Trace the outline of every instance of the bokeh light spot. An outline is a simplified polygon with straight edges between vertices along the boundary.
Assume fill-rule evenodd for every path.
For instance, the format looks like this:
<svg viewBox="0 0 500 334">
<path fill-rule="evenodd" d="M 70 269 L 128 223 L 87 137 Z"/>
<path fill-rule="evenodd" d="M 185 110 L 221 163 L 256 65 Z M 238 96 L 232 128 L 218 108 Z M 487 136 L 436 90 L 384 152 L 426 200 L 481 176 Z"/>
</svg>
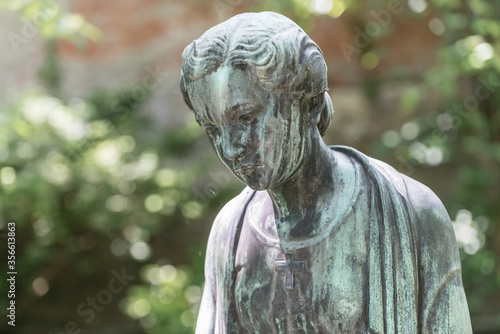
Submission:
<svg viewBox="0 0 500 334">
<path fill-rule="evenodd" d="M 434 146 L 429 148 L 428 148 L 425 153 L 426 162 L 431 166 L 436 166 L 442 163 L 443 161 L 443 151 L 439 148 Z"/>
<path fill-rule="evenodd" d="M 391 148 L 395 147 L 400 144 L 401 140 L 399 133 L 393 130 L 390 130 L 383 133 L 381 139 L 383 144 L 386 146 Z"/>
<path fill-rule="evenodd" d="M 203 207 L 199 202 L 193 201 L 188 201 L 181 206 L 181 211 L 184 216 L 189 219 L 195 219 L 200 217 L 203 211 Z"/>
<path fill-rule="evenodd" d="M 125 239 L 132 243 L 138 241 L 142 240 L 142 233 L 143 235 L 141 228 L 135 225 L 129 225 L 123 230 L 123 234 L 125 238 Z"/>
<path fill-rule="evenodd" d="M 432 33 L 439 36 L 444 34 L 446 30 L 446 27 L 443 21 L 440 19 L 436 17 L 434 17 L 429 21 L 428 26 Z"/>
<path fill-rule="evenodd" d="M 174 170 L 170 169 L 162 169 L 157 173 L 156 178 L 156 182 L 162 187 L 169 187 L 174 185 L 176 181 L 176 178 L 177 174 Z"/>
<path fill-rule="evenodd" d="M 165 265 L 160 268 L 159 275 L 162 281 L 168 283 L 174 281 L 177 275 L 177 271 L 175 267 L 171 265 Z"/>
<path fill-rule="evenodd" d="M 14 183 L 16 179 L 16 173 L 14 169 L 14 168 L 10 167 L 4 167 L 0 172 L 0 181 L 5 185 L 10 185 Z"/>
<path fill-rule="evenodd" d="M 201 299 L 202 291 L 200 287 L 198 286 L 191 286 L 187 288 L 185 292 L 185 297 L 189 302 L 193 304 L 199 302 Z"/>
<path fill-rule="evenodd" d="M 323 15 L 329 13 L 332 8 L 334 4 L 334 0 L 311 0 L 309 4 L 309 9 L 315 14 L 319 15 Z"/>
<path fill-rule="evenodd" d="M 466 254 L 472 255 L 476 253 L 484 246 L 485 238 L 484 233 L 479 230 L 479 225 L 473 218 L 471 212 L 465 209 L 460 209 L 457 213 L 456 217 L 454 221 L 452 221 L 458 246 L 463 249 Z"/>
<path fill-rule="evenodd" d="M 130 248 L 130 253 L 134 259 L 141 261 L 145 260 L 149 258 L 151 254 L 151 248 L 146 242 L 140 241 L 132 244 Z"/>
<path fill-rule="evenodd" d="M 346 9 L 346 5 L 344 1 L 342 0 L 335 0 L 334 2 L 333 0 L 333 5 L 328 15 L 334 18 L 336 18 L 342 15 Z"/>
<path fill-rule="evenodd" d="M 401 135 L 404 139 L 408 140 L 412 140 L 416 138 L 418 136 L 420 132 L 420 128 L 418 124 L 414 122 L 409 122 L 405 124 L 404 124 L 401 129 Z"/>
<path fill-rule="evenodd" d="M 492 46 L 488 43 L 484 42 L 479 44 L 474 48 L 474 52 L 479 60 L 484 61 L 488 60 L 492 58 L 494 53 Z"/>
<path fill-rule="evenodd" d="M 367 53 L 363 55 L 361 59 L 361 63 L 362 67 L 368 70 L 374 69 L 379 63 L 379 59 L 377 55 L 373 52 L 367 52 Z"/>
<path fill-rule="evenodd" d="M 408 6 L 413 12 L 418 13 L 424 12 L 428 5 L 426 1 L 424 0 L 409 0 L 408 2 Z"/>
<path fill-rule="evenodd" d="M 111 242 L 110 247 L 111 252 L 117 257 L 118 257 L 122 256 L 126 254 L 129 248 L 129 244 L 124 240 L 120 238 L 116 238 Z"/>
<path fill-rule="evenodd" d="M 36 235 L 42 237 L 46 235 L 51 231 L 53 227 L 52 225 L 47 219 L 43 218 L 40 218 L 34 222 L 33 225 L 33 229 Z"/>
<path fill-rule="evenodd" d="M 130 204 L 128 198 L 122 195 L 112 195 L 107 198 L 106 202 L 106 206 L 109 210 L 113 212 L 117 212 L 124 211 Z"/>
<path fill-rule="evenodd" d="M 46 294 L 49 290 L 49 285 L 47 280 L 43 277 L 37 277 L 32 283 L 32 288 L 36 295 L 37 294 L 38 296 L 42 296 Z"/>
<path fill-rule="evenodd" d="M 126 153 L 133 151 L 133 148 L 134 150 L 136 144 L 134 138 L 131 138 L 133 137 L 126 135 L 128 136 L 123 136 L 118 139 L 117 144 L 118 148 L 121 152 Z"/>
<path fill-rule="evenodd" d="M 134 302 L 133 307 L 132 309 L 136 316 L 140 318 L 144 317 L 144 316 L 148 315 L 151 310 L 151 306 L 149 302 L 146 299 L 142 298 Z"/>
<path fill-rule="evenodd" d="M 444 131 L 450 130 L 453 126 L 454 122 L 453 118 L 450 114 L 446 113 L 442 113 L 444 114 L 440 114 L 437 118 L 437 123 L 440 129 Z"/>
<path fill-rule="evenodd" d="M 195 324 L 196 317 L 194 313 L 192 311 L 188 310 L 184 312 L 183 312 L 181 316 L 181 320 L 182 324 L 186 327 L 193 327 Z"/>
<path fill-rule="evenodd" d="M 145 207 L 147 211 L 154 213 L 154 212 L 158 212 L 162 209 L 163 205 L 163 201 L 160 195 L 156 194 L 152 194 L 147 197 L 145 201 Z"/>
<path fill-rule="evenodd" d="M 156 324 L 157 322 L 157 318 L 153 315 L 155 314 L 148 314 L 148 315 L 144 317 L 139 320 L 140 323 L 143 328 L 149 329 L 153 328 Z"/>
</svg>

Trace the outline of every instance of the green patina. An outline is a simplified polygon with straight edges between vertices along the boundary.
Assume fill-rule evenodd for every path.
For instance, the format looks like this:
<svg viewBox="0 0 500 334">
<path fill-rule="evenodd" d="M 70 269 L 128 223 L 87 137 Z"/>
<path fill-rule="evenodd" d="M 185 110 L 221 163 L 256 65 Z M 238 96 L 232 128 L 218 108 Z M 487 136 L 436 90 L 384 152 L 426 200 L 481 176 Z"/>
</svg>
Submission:
<svg viewBox="0 0 500 334">
<path fill-rule="evenodd" d="M 470 319 L 461 279 L 460 260 L 450 220 L 439 199 L 425 186 L 399 173 L 387 165 L 347 147 L 328 147 L 320 138 L 329 125 L 333 112 L 332 104 L 327 92 L 326 65 L 319 47 L 292 21 L 276 13 L 249 13 L 239 15 L 209 30 L 184 50 L 181 89 L 187 105 L 194 111 L 197 121 L 207 132 L 210 141 L 221 160 L 249 188 L 225 206 L 214 223 L 207 250 L 205 288 L 196 333 L 471 333 Z"/>
</svg>

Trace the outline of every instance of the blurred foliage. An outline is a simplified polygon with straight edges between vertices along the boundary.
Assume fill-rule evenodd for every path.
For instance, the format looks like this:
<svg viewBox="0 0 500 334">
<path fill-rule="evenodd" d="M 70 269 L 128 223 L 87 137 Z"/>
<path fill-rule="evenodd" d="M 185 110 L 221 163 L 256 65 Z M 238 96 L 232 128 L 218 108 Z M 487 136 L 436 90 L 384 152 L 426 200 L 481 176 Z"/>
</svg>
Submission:
<svg viewBox="0 0 500 334">
<path fill-rule="evenodd" d="M 498 263 L 500 252 L 498 247 L 500 215 L 498 200 L 500 189 L 500 97 L 498 90 L 500 86 L 500 1 L 457 1 L 435 0 L 424 4 L 414 15 L 428 21 L 429 30 L 441 37 L 442 43 L 436 54 L 437 65 L 425 72 L 420 82 L 406 91 L 401 100 L 401 110 L 413 118 L 398 131 L 393 130 L 384 134 L 383 142 L 395 152 L 398 160 L 413 167 L 435 167 L 440 166 L 458 170 L 453 197 L 445 199 L 453 220 L 462 255 L 463 277 L 472 314 L 480 314 L 488 310 L 488 304 L 483 301 L 494 293 L 498 296 L 500 285 L 500 269 Z M 423 108 L 432 108 L 426 112 L 418 112 Z M 500 326 L 500 316 L 496 321 Z"/>
<path fill-rule="evenodd" d="M 179 250 L 160 243 L 166 237 L 171 242 L 183 234 L 189 224 L 199 222 L 199 218 L 221 201 L 227 201 L 235 192 L 215 185 L 209 192 L 198 185 L 211 181 L 198 177 L 200 171 L 214 163 L 216 158 L 207 153 L 194 158 L 186 153 L 195 151 L 202 132 L 194 122 L 167 134 L 150 138 L 141 132 L 147 125 L 137 112 L 140 105 L 132 91 L 126 90 L 113 94 L 100 92 L 85 100 L 74 98 L 66 102 L 41 92 L 30 92 L 12 97 L 12 101 L 0 104 L 0 183 L 0 228 L 5 228 L 6 220 L 17 222 L 17 238 L 18 287 L 23 293 L 18 296 L 18 310 L 27 309 L 48 291 L 39 291 L 34 281 L 41 278 L 50 289 L 57 291 L 59 281 L 75 274 L 84 277 L 107 276 L 111 267 L 120 264 L 149 262 L 148 268 L 157 261 L 175 271 L 170 259 L 162 254 L 176 254 L 176 262 L 191 263 L 192 267 L 177 270 L 177 277 L 165 282 L 166 296 L 151 294 L 151 316 L 140 323 L 147 327 L 155 314 L 159 324 L 177 333 L 182 333 L 191 328 L 198 301 L 195 296 L 203 281 L 201 245 L 196 246 L 197 256 L 188 255 L 189 245 Z M 130 303 L 136 304 L 138 297 L 150 289 L 137 286 L 130 290 Z M 149 313 L 132 313 L 130 305 L 123 308 L 135 318 L 142 318 Z M 0 296 L 1 308 L 6 308 L 6 296 Z M 98 263 L 93 257 L 97 248 L 101 249 Z M 190 304 L 191 313 L 184 313 Z"/>
<path fill-rule="evenodd" d="M 107 250 L 102 256 L 102 261 L 121 263 L 129 261 L 142 262 L 164 258 L 155 252 L 152 247 L 155 236 L 177 225 L 185 225 L 205 214 L 212 200 L 218 200 L 217 195 L 201 198 L 193 194 L 196 170 L 201 168 L 198 163 L 206 165 L 209 161 L 200 159 L 187 169 L 179 161 L 183 158 L 179 153 L 192 149 L 201 133 L 197 127 L 190 125 L 179 130 L 176 150 L 165 150 L 160 137 L 148 142 L 137 131 L 144 127 L 144 122 L 134 114 L 138 106 L 132 101 L 133 95 L 121 91 L 113 104 L 102 93 L 87 100 L 75 99 L 65 102 L 40 92 L 32 92 L 16 97 L 13 102 L 0 104 L 0 123 L 2 127 L 0 134 L 0 197 L 1 227 L 5 229 L 5 220 L 17 222 L 18 291 L 24 291 L 23 298 L 28 305 L 38 298 L 36 289 L 32 285 L 36 277 L 42 277 L 53 290 L 52 281 L 58 275 L 49 264 L 59 266 L 59 274 L 75 267 L 78 274 L 91 276 L 100 270 L 100 264 L 90 260 L 90 251 L 100 244 L 108 245 Z M 185 284 L 201 284 L 202 270 L 193 275 L 191 271 L 178 269 L 178 280 L 169 288 L 177 294 L 184 294 Z M 2 308 L 6 305 L 5 296 L 1 296 Z M 113 105 L 121 108 L 109 109 Z"/>
<path fill-rule="evenodd" d="M 142 326 L 151 334 L 170 333 L 186 334 L 193 333 L 202 293 L 201 285 L 203 282 L 203 277 L 199 275 L 198 268 L 184 266 L 174 267 L 170 265 L 149 265 L 142 268 L 142 276 L 149 285 L 135 286 L 129 289 L 129 297 L 126 301 L 125 308 L 125 312 L 132 318 L 139 319 Z"/>
<path fill-rule="evenodd" d="M 122 312 L 150 332 L 192 333 L 199 302 L 203 277 L 204 246 L 193 231 L 200 230 L 201 216 L 214 216 L 221 203 L 234 196 L 235 189 L 227 187 L 229 179 L 227 172 L 199 178 L 200 173 L 218 161 L 211 152 L 201 152 L 195 156 L 202 132 L 194 121 L 182 127 L 153 136 L 148 134 L 148 120 L 140 117 L 140 106 L 152 92 L 142 86 L 130 87 L 114 92 L 101 90 L 84 99 L 57 97 L 60 73 L 56 40 L 67 39 L 78 45 L 85 45 L 88 39 L 96 40 L 101 33 L 77 15 L 66 13 L 56 2 L 36 1 L 2 1 L 0 9 L 19 10 L 26 24 L 36 24 L 35 28 L 46 40 L 46 60 L 38 74 L 46 90 L 12 93 L 0 107 L 0 230 L 4 230 L 8 221 L 16 222 L 16 260 L 17 268 L 16 292 L 17 326 L 26 331 L 50 330 L 61 331 L 68 321 L 76 320 L 78 327 L 96 326 L 77 312 L 77 305 L 107 285 L 111 268 L 122 266 L 132 276 L 141 276 L 118 299 Z M 44 311 L 34 311 L 33 306 L 59 310 L 44 317 Z M 3 294 L 0 298 L 0 307 L 5 311 L 8 301 Z M 106 314 L 114 314 L 109 305 Z M 74 282 L 72 287 L 66 286 L 67 282 Z M 4 327 L 0 331 L 7 332 L 10 328 Z M 60 296 L 71 296 L 70 301 Z"/>
<path fill-rule="evenodd" d="M 461 250 L 464 282 L 472 314 L 492 314 L 491 309 L 500 307 L 500 268 L 498 260 L 500 256 L 500 210 L 498 196 L 500 192 L 500 95 L 498 91 L 500 87 L 500 1 L 457 1 L 436 0 L 429 2 L 429 7 L 420 14 L 429 18 L 430 31 L 444 25 L 446 31 L 432 31 L 443 35 L 443 43 L 437 53 L 437 65 L 425 73 L 419 97 L 408 109 L 413 112 L 423 100 L 430 97 L 435 111 L 414 120 L 422 129 L 419 135 L 406 143 L 404 150 L 399 151 L 413 164 L 458 166 L 458 180 L 453 197 L 448 199 L 458 241 L 462 246 Z M 460 234 L 458 227 L 469 227 L 468 234 Z M 500 330 L 500 315 L 496 312 L 496 328 Z M 492 297 L 497 300 L 492 304 L 486 301 Z"/>
<path fill-rule="evenodd" d="M 102 34 L 100 30 L 85 20 L 81 15 L 67 12 L 65 5 L 70 1 L 66 0 L 51 1 L 35 0 L 0 0 L 0 10 L 5 10 L 18 11 L 25 24 L 23 28 L 22 35 L 9 34 L 8 38 L 15 43 L 23 43 L 23 39 L 31 38 L 38 33 L 45 39 L 49 40 L 53 39 L 62 40 L 67 40 L 79 47 L 85 47 L 89 40 L 96 42 L 102 38 Z"/>
</svg>

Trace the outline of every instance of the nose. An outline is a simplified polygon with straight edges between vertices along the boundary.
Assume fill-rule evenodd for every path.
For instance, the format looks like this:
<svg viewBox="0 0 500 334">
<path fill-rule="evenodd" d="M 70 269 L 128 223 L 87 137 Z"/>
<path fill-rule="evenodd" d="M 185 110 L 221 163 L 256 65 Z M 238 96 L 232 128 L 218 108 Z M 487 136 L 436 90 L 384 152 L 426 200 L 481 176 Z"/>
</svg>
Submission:
<svg viewBox="0 0 500 334">
<path fill-rule="evenodd" d="M 222 144 L 223 154 L 226 159 L 232 161 L 239 157 L 243 156 L 245 152 L 246 148 L 243 142 L 242 143 L 241 135 L 236 132 L 232 131 L 225 131 L 223 135 L 223 140 Z"/>
</svg>

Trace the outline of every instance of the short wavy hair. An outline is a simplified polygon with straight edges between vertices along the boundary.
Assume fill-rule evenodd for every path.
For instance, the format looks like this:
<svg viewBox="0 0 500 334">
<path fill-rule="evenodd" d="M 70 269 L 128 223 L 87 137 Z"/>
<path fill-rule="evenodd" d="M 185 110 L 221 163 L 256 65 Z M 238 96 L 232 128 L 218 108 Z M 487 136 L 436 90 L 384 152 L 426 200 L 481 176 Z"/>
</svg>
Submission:
<svg viewBox="0 0 500 334">
<path fill-rule="evenodd" d="M 239 14 L 205 32 L 202 36 L 186 47 L 182 55 L 182 69 L 180 83 L 180 87 L 184 100 L 190 109 L 194 110 L 189 95 L 189 84 L 214 72 L 223 65 L 230 66 L 248 71 L 257 78 L 259 85 L 275 94 L 286 95 L 303 100 L 319 96 L 323 96 L 321 116 L 318 125 L 319 132 L 323 135 L 331 123 L 333 108 L 331 100 L 328 94 L 327 67 L 321 50 L 296 23 L 282 15 L 269 12 Z"/>
</svg>

